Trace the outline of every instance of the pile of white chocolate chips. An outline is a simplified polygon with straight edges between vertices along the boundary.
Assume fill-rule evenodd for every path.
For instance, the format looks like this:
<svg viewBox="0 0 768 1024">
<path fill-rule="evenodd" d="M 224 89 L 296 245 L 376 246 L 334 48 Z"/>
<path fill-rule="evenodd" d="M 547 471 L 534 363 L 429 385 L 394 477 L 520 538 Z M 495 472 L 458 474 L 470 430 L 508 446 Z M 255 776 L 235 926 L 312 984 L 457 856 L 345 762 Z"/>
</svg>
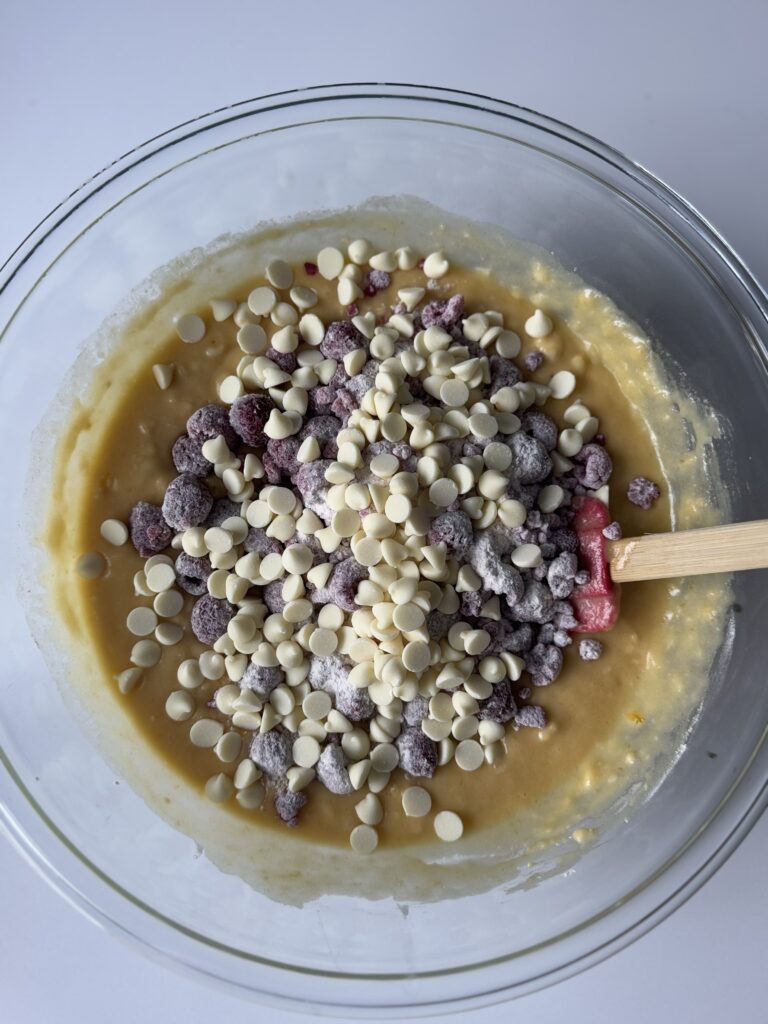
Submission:
<svg viewBox="0 0 768 1024">
<path fill-rule="evenodd" d="M 466 313 L 462 295 L 450 295 L 441 281 L 450 265 L 439 251 L 420 261 L 410 248 L 377 253 L 361 239 L 346 249 L 326 248 L 305 269 L 337 283 L 340 319 L 326 325 L 311 310 L 318 300 L 313 288 L 295 287 L 293 269 L 278 259 L 266 267 L 266 281 L 240 305 L 228 299 L 210 302 L 213 320 L 234 319 L 241 358 L 218 387 L 219 402 L 194 412 L 172 452 L 179 475 L 169 485 L 162 507 L 139 501 L 127 525 L 113 518 L 102 525 L 103 539 L 116 545 L 131 540 L 146 563 L 133 582 L 142 602 L 128 616 L 127 629 L 138 638 L 118 685 L 127 694 L 190 627 L 206 651 L 179 664 L 178 688 L 167 697 L 166 714 L 188 728 L 191 744 L 214 750 L 222 766 L 204 787 L 209 798 L 259 809 L 269 797 L 282 820 L 296 825 L 313 779 L 335 794 L 361 793 L 350 846 L 361 854 L 375 850 L 383 809 L 379 795 L 397 767 L 417 781 L 453 761 L 466 772 L 497 762 L 519 727 L 544 728 L 544 709 L 528 702 L 533 687 L 555 681 L 576 621 L 568 597 L 587 577 L 578 567 L 570 507 L 574 494 L 589 494 L 606 501 L 611 465 L 594 416 L 578 399 L 565 410 L 563 430 L 541 408 L 549 398 L 568 399 L 577 384 L 571 371 L 554 372 L 547 384 L 528 382 L 515 362 L 522 342 L 495 311 Z M 391 286 L 395 273 L 423 267 L 424 285 L 401 288 L 387 318 L 358 313 L 357 301 Z M 427 789 L 410 783 L 401 796 L 405 815 L 424 816 L 433 812 Z M 463 820 L 448 808 L 433 818 L 436 835 L 449 842 L 462 836 Z M 182 342 L 200 343 L 208 330 L 202 317 L 188 313 L 175 321 Z M 554 329 L 550 318 L 537 308 L 524 325 L 528 336 L 542 339 Z M 174 365 L 153 366 L 159 388 L 173 387 Z M 197 597 L 189 622 L 181 622 L 183 590 Z M 543 357 L 535 351 L 520 361 L 523 368 L 538 370 Z M 581 657 L 598 657 L 600 644 L 582 640 Z"/>
</svg>

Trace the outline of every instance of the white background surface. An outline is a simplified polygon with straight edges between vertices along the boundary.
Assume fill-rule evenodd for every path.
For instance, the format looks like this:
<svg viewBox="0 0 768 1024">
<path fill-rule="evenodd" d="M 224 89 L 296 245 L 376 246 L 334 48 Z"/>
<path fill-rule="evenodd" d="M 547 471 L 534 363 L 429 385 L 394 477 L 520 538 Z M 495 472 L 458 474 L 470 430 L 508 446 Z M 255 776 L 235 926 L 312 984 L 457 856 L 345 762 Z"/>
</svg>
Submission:
<svg viewBox="0 0 768 1024">
<path fill-rule="evenodd" d="M 768 25 L 768 5 L 762 0 L 648 0 L 631 6 L 623 0 L 539 0 L 522 5 L 512 0 L 323 2 L 146 0 L 117 4 L 94 0 L 0 3 L 0 196 L 0 262 L 49 209 L 93 172 L 146 138 L 199 113 L 265 92 L 333 81 L 409 81 L 468 89 L 509 99 L 565 120 L 617 146 L 658 174 L 698 206 L 743 256 L 764 285 L 768 284 L 765 184 L 768 174 L 768 84 L 764 49 Z M 519 1002 L 473 1014 L 473 1021 L 579 1022 L 753 1022 L 766 1020 L 768 926 L 765 875 L 768 823 L 765 817 L 724 869 L 681 911 L 632 947 L 584 975 Z M 252 1006 L 154 964 L 89 924 L 46 887 L 6 844 L 0 844 L 0 1021 L 25 1024 L 160 1021 L 196 1023 L 216 1019 L 281 1022 L 305 1019 Z"/>
</svg>

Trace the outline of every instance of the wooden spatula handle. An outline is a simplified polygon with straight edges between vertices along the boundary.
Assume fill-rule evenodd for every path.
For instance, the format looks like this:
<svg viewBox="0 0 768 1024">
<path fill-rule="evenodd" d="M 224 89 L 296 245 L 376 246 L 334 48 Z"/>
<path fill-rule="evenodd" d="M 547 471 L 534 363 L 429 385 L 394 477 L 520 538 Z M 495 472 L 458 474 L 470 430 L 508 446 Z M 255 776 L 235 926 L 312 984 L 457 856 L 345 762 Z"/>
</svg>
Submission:
<svg viewBox="0 0 768 1024">
<path fill-rule="evenodd" d="M 751 522 L 663 534 L 655 534 L 607 542 L 606 548 L 612 579 L 618 582 L 670 578 L 768 567 L 768 519 Z"/>
</svg>

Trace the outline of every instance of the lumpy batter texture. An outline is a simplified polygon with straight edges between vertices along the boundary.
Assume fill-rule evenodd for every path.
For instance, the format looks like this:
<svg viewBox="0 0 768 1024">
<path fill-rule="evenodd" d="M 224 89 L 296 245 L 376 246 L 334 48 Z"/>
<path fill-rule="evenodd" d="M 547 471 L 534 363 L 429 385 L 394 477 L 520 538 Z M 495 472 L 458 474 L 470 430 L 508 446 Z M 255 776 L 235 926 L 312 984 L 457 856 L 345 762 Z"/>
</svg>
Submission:
<svg viewBox="0 0 768 1024">
<path fill-rule="evenodd" d="M 663 581 L 626 586 L 618 625 L 602 639 L 604 650 L 589 640 L 563 647 L 563 669 L 554 685 L 536 688 L 535 703 L 505 735 L 503 756 L 475 771 L 463 771 L 452 761 L 418 783 L 431 794 L 433 812 L 448 809 L 461 815 L 467 834 L 492 840 L 500 823 L 518 822 L 520 847 L 545 843 L 581 818 L 593 796 L 599 804 L 626 787 L 659 751 L 661 735 L 681 721 L 686 674 L 704 649 L 687 638 L 673 644 L 674 627 L 695 613 L 697 625 L 708 632 L 710 654 L 723 594 L 703 583 L 695 594 Z M 60 467 L 66 467 L 75 504 L 64 519 L 55 513 L 49 534 L 80 637 L 97 664 L 101 685 L 115 691 L 115 678 L 127 668 L 136 639 L 124 626 L 135 604 L 134 577 L 145 561 L 132 546 L 106 546 L 99 529 L 108 517 L 130 522 L 141 554 L 151 555 L 168 543 L 164 522 L 179 529 L 205 521 L 215 507 L 200 487 L 202 442 L 224 433 L 227 427 L 197 412 L 218 401 L 218 387 L 241 355 L 233 321 L 218 322 L 200 305 L 207 332 L 200 343 L 184 344 L 168 323 L 166 338 L 154 338 L 144 357 L 132 352 L 129 375 L 119 371 L 120 349 L 100 372 L 110 403 L 97 417 L 90 409 L 75 420 L 60 449 Z M 627 485 L 639 476 L 664 484 L 670 469 L 659 456 L 657 434 L 666 416 L 649 425 L 647 408 L 636 400 L 639 377 L 661 387 L 644 344 L 610 344 L 622 334 L 597 296 L 584 291 L 580 311 L 598 327 L 586 342 L 559 316 L 547 337 L 530 338 L 523 328 L 537 306 L 546 304 L 546 279 L 534 302 L 511 284 L 480 271 L 452 267 L 428 292 L 422 321 L 450 328 L 457 323 L 449 296 L 462 295 L 466 313 L 492 309 L 524 340 L 518 360 L 533 381 L 546 384 L 557 370 L 570 370 L 578 378 L 575 395 L 548 401 L 545 411 L 558 423 L 577 397 L 598 418 L 605 445 L 587 444 L 575 461 L 585 489 L 604 486 L 606 448 L 613 461 L 610 496 L 611 512 L 626 536 L 671 528 L 670 487 L 646 509 L 627 499 Z M 178 688 L 177 666 L 206 650 L 188 626 L 180 643 L 165 648 L 158 664 L 144 669 L 140 686 L 116 698 L 133 721 L 137 758 L 148 749 L 202 795 L 207 781 L 227 768 L 210 748 L 195 747 L 188 738 L 198 719 L 222 717 L 210 704 L 222 682 L 205 682 L 197 694 L 194 715 L 183 723 L 168 718 L 166 700 Z M 347 844 L 350 831 L 361 823 L 354 809 L 365 791 L 339 795 L 315 780 L 306 788 L 307 805 L 244 807 L 232 800 L 215 813 L 236 816 L 250 828 L 279 828 L 283 843 L 300 838 L 325 844 Z M 385 813 L 377 827 L 381 852 L 435 839 L 431 817 L 410 817 L 403 812 L 402 793 L 414 781 L 399 768 L 379 796 Z M 400 288 L 425 287 L 425 273 L 416 268 L 378 277 L 355 302 L 357 310 L 388 319 Z M 481 576 L 494 568 L 447 513 L 433 521 L 434 540 L 466 555 Z M 335 287 L 318 277 L 311 264 L 297 270 L 294 286 L 315 289 L 320 300 L 312 310 L 326 323 L 340 317 Z M 185 607 L 173 620 L 187 625 L 209 569 L 193 559 L 184 571 Z M 78 554 L 99 549 L 107 557 L 108 571 L 97 580 L 80 580 L 72 569 Z M 241 401 L 240 428 L 263 441 L 264 412 Z M 677 508 L 678 524 L 701 523 L 704 503 L 689 493 Z M 529 433 L 547 450 L 550 421 L 533 408 L 526 414 Z M 548 682 L 545 657 L 515 684 L 515 698 L 533 682 Z M 343 358 L 350 341 L 341 329 L 324 341 L 327 358 Z M 407 725 L 399 742 L 402 764 L 419 762 Z M 153 364 L 173 365 L 173 383 L 162 391 L 152 371 Z M 231 294 L 238 302 L 265 281 L 259 276 L 240 281 Z M 552 576 L 553 592 L 576 568 L 564 557 Z M 325 405 L 339 397 L 333 387 L 320 397 L 316 415 L 333 415 Z M 284 823 L 300 812 L 301 827 L 287 834 Z M 334 437 L 319 435 L 320 446 L 334 446 Z M 172 479 L 180 478 L 179 494 L 167 490 Z M 316 768 L 332 778 L 332 763 Z M 311 462 L 296 472 L 313 472 Z M 549 308 L 556 312 L 557 291 Z"/>
</svg>

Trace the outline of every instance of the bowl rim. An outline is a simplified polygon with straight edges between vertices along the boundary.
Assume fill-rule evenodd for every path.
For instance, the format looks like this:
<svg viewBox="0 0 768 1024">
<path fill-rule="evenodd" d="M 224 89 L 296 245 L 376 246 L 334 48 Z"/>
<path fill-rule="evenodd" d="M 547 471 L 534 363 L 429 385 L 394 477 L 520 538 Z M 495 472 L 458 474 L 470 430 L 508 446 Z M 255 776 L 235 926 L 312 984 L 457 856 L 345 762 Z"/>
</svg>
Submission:
<svg viewBox="0 0 768 1024">
<path fill-rule="evenodd" d="M 768 296 L 745 264 L 711 223 L 676 191 L 637 162 L 593 136 L 522 105 L 465 90 L 400 82 L 346 82 L 273 92 L 226 105 L 177 124 L 129 150 L 84 181 L 39 221 L 0 265 L 0 299 L 25 267 L 68 219 L 102 191 L 152 157 L 223 124 L 276 110 L 322 102 L 356 100 L 416 100 L 506 117 L 588 152 L 660 200 L 670 214 L 683 220 L 731 277 L 735 278 L 763 324 L 768 325 Z M 330 979 L 380 983 L 475 973 L 519 959 L 542 947 L 552 948 L 614 914 L 620 906 L 626 907 L 687 854 L 719 816 L 747 775 L 766 739 L 765 731 L 759 744 L 705 824 L 656 871 L 617 902 L 572 929 L 532 948 L 456 967 L 417 972 L 372 974 L 332 971 L 279 962 L 224 946 L 166 917 L 119 886 L 81 852 L 51 820 L 19 776 L 2 748 L 0 758 L 15 789 L 46 829 L 100 881 L 161 924 L 205 946 L 282 973 Z M 635 941 L 688 900 L 720 867 L 750 831 L 768 804 L 768 779 L 762 785 L 708 858 L 656 906 L 603 942 L 524 981 L 498 987 L 479 996 L 416 1004 L 414 1010 L 432 1013 L 449 1006 L 456 1009 L 496 1002 L 564 979 L 604 959 Z M 15 809 L 0 801 L 0 828 L 50 885 L 93 921 L 125 935 L 161 956 L 168 956 L 162 949 L 130 929 L 57 870 L 26 829 Z M 318 1004 L 237 986 L 277 1005 L 317 1012 Z M 323 1003 L 328 1009 L 366 1010 L 370 1006 Z M 38 275 L 20 301 L 17 310 L 37 285 Z M 1 326 L 0 338 L 15 317 L 15 310 Z M 182 957 L 176 960 L 199 971 L 197 965 Z"/>
</svg>

